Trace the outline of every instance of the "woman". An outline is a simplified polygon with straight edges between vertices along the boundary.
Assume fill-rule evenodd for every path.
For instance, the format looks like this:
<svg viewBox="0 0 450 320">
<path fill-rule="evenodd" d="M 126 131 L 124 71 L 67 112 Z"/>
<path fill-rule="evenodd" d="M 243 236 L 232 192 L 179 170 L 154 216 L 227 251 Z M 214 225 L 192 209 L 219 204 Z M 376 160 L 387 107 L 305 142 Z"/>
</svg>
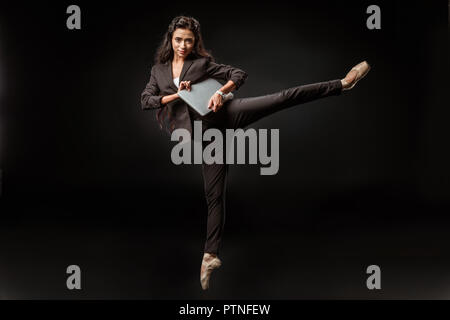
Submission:
<svg viewBox="0 0 450 320">
<path fill-rule="evenodd" d="M 231 92 L 239 89 L 247 78 L 247 73 L 240 69 L 227 65 L 215 63 L 213 57 L 204 48 L 198 20 L 191 17 L 179 16 L 172 20 L 155 57 L 155 63 L 151 70 L 150 79 L 141 95 L 142 109 L 158 109 L 157 118 L 162 129 L 165 118 L 169 120 L 169 133 L 178 128 L 185 128 L 192 134 L 193 120 L 202 120 L 202 131 L 211 128 L 217 128 L 224 133 L 226 128 L 244 128 L 262 118 L 283 109 L 327 96 L 338 95 L 343 91 L 353 88 L 357 82 L 365 76 L 370 69 L 368 63 L 364 61 L 352 68 L 345 78 L 289 88 L 275 93 L 262 96 L 238 99 L 233 99 Z M 213 270 L 221 266 L 221 261 L 218 256 L 219 248 L 224 228 L 225 214 L 225 193 L 228 164 L 203 164 L 202 169 L 206 200 L 208 209 L 207 234 L 200 274 L 201 287 L 208 290 L 210 277 Z M 178 91 L 183 90 L 190 90 L 190 85 L 212 77 L 227 82 L 210 98 L 208 108 L 213 110 L 203 117 L 179 98 Z"/>
</svg>

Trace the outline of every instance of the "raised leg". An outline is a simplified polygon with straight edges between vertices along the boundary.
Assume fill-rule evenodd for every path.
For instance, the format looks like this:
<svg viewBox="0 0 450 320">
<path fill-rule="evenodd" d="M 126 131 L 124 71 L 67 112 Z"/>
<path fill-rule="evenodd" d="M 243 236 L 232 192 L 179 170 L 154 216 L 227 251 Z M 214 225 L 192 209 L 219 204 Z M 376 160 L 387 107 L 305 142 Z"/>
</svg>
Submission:
<svg viewBox="0 0 450 320">
<path fill-rule="evenodd" d="M 341 80 L 333 80 L 322 82 L 298 86 L 285 89 L 278 92 L 261 96 L 237 99 L 232 100 L 226 103 L 218 113 L 223 112 L 222 118 L 225 118 L 226 128 L 244 128 L 262 118 L 279 111 L 290 107 L 318 99 L 334 95 L 340 95 L 342 91 L 342 84 Z"/>
</svg>

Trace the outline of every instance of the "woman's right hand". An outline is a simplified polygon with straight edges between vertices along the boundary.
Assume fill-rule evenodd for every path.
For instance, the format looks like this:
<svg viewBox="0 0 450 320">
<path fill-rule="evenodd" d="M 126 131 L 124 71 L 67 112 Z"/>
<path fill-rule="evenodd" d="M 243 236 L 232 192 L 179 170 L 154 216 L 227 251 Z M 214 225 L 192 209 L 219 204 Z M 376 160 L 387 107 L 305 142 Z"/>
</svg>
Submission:
<svg viewBox="0 0 450 320">
<path fill-rule="evenodd" d="M 178 92 L 185 89 L 189 91 L 191 90 L 191 81 L 181 81 L 179 84 Z"/>
</svg>

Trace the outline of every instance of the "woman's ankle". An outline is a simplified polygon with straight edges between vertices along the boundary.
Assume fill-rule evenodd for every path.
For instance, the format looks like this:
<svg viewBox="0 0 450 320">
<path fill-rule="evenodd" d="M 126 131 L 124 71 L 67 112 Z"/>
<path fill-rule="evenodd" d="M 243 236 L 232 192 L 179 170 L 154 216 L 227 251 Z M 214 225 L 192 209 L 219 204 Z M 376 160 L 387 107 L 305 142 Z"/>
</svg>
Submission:
<svg viewBox="0 0 450 320">
<path fill-rule="evenodd" d="M 206 257 L 206 260 L 209 260 L 217 257 L 217 255 L 218 254 L 214 253 L 205 252 L 203 258 L 204 260 Z"/>
</svg>

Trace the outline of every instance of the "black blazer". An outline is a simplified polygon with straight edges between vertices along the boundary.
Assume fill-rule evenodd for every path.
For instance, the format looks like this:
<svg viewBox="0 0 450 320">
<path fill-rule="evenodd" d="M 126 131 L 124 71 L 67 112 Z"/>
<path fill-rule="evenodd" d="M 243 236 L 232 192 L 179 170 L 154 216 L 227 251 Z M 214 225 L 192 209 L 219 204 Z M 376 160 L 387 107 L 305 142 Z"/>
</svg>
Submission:
<svg viewBox="0 0 450 320">
<path fill-rule="evenodd" d="M 232 80 L 236 86 L 236 91 L 244 83 L 248 75 L 242 70 L 228 65 L 215 63 L 204 57 L 199 58 L 186 58 L 183 65 L 179 81 L 189 81 L 193 84 L 200 82 L 208 78 L 213 78 L 226 81 Z M 171 60 L 163 64 L 159 63 L 151 67 L 151 72 L 150 79 L 141 95 L 141 106 L 143 110 L 152 110 L 161 108 L 166 106 L 161 104 L 161 100 L 163 96 L 175 93 L 179 90 L 173 82 Z M 170 132 L 178 128 L 186 128 L 192 134 L 192 128 L 190 115 L 188 110 L 188 106 L 181 98 L 167 103 L 169 119 L 174 122 L 174 128 L 169 129 Z"/>
</svg>

